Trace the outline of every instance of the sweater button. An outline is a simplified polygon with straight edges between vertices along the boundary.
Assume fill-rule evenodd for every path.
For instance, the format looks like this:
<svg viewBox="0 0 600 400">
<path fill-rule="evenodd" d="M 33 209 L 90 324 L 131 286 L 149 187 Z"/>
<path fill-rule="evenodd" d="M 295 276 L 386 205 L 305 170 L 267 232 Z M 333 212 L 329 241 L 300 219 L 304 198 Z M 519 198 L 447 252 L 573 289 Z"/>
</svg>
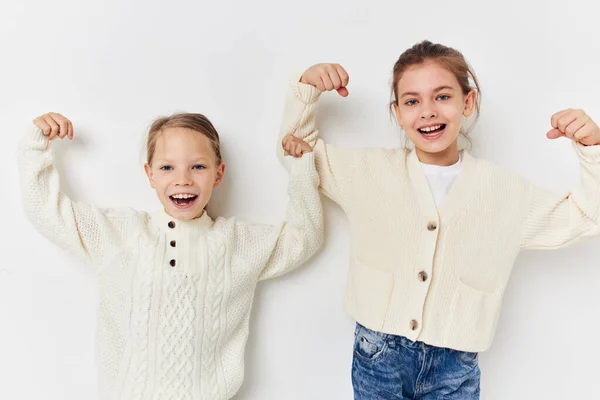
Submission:
<svg viewBox="0 0 600 400">
<path fill-rule="evenodd" d="M 176 261 L 177 260 L 174 259 L 170 260 L 170 265 L 173 267 L 177 266 L 176 265 Z"/>
<path fill-rule="evenodd" d="M 176 247 L 176 242 L 175 240 L 171 240 L 170 242 L 170 246 L 172 247 Z"/>
<path fill-rule="evenodd" d="M 174 221 L 170 221 L 168 224 L 168 227 L 172 229 L 175 228 L 176 225 Z"/>
<path fill-rule="evenodd" d="M 421 282 L 426 282 L 428 279 L 428 275 L 425 271 L 421 271 L 420 273 L 419 271 L 418 277 Z"/>
<path fill-rule="evenodd" d="M 409 325 L 411 330 L 414 331 L 416 331 L 418 329 L 419 325 L 417 321 L 416 320 L 412 320 Z"/>
<path fill-rule="evenodd" d="M 437 223 L 434 221 L 430 221 L 427 226 L 427 228 L 429 231 L 433 231 L 437 229 Z"/>
</svg>

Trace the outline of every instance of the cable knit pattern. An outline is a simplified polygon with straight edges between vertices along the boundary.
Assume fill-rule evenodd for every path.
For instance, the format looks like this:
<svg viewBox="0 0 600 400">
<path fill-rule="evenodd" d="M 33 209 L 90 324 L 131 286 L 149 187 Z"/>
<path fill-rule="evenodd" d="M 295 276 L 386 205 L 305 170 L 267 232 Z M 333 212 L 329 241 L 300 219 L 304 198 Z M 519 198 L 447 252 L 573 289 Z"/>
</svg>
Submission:
<svg viewBox="0 0 600 400">
<path fill-rule="evenodd" d="M 220 332 L 220 328 L 224 290 L 224 274 L 225 246 L 221 241 L 209 235 L 208 240 L 209 253 L 213 255 L 209 261 L 208 279 L 206 293 L 204 325 L 203 352 L 206 356 L 202 358 L 202 366 L 201 373 L 202 385 L 202 398 L 219 399 L 219 389 L 217 371 L 217 345 Z"/>
<path fill-rule="evenodd" d="M 150 311 L 152 308 L 152 289 L 154 274 L 152 260 L 156 249 L 144 244 L 142 239 L 138 238 L 138 246 L 143 250 L 144 257 L 141 263 L 138 264 L 134 273 L 137 274 L 135 280 L 140 285 L 133 289 L 132 297 L 131 328 L 129 332 L 130 338 L 128 342 L 131 349 L 131 356 L 128 369 L 131 379 L 124 392 L 122 398 L 126 398 L 134 400 L 142 400 L 145 393 L 149 376 L 149 354 L 150 348 L 148 327 L 150 322 Z"/>
<path fill-rule="evenodd" d="M 105 400 L 205 400 L 228 399 L 235 395 L 242 383 L 244 372 L 244 355 L 254 290 L 259 279 L 280 275 L 300 265 L 317 251 L 323 240 L 323 219 L 313 153 L 291 161 L 287 222 L 273 226 L 245 223 L 234 218 L 213 220 L 206 214 L 193 221 L 176 221 L 163 211 L 150 214 L 129 209 L 105 210 L 71 200 L 60 191 L 59 175 L 53 165 L 53 155 L 48 140 L 37 128 L 21 140 L 18 156 L 24 207 L 28 217 L 40 233 L 93 267 L 99 278 L 99 307 L 97 357 L 100 376 L 100 399 Z"/>
<path fill-rule="evenodd" d="M 155 399 L 184 400 L 192 399 L 194 342 L 196 313 L 195 309 L 198 281 L 198 277 L 194 275 L 190 276 L 170 271 L 166 271 L 163 284 L 162 309 L 160 313 L 160 321 L 158 345 L 159 349 L 159 361 L 163 373 L 160 379 L 162 380 L 161 391 L 156 393 Z"/>
<path fill-rule="evenodd" d="M 486 350 L 492 342 L 505 289 L 516 257 L 521 250 L 536 248 L 547 249 L 560 247 L 600 232 L 600 146 L 574 145 L 581 167 L 581 183 L 569 193 L 559 195 L 537 188 L 523 178 L 463 152 L 461 170 L 449 192 L 437 208 L 421 165 L 415 153 L 404 149 L 340 149 L 322 142 L 315 124 L 315 111 L 321 92 L 315 87 L 300 83 L 298 74 L 292 78 L 287 92 L 281 131 L 278 140 L 278 154 L 284 164 L 289 166 L 289 159 L 283 157 L 280 144 L 283 135 L 291 133 L 313 145 L 320 182 L 320 190 L 343 208 L 349 220 L 351 243 L 350 272 L 346 293 L 345 308 L 357 321 L 373 330 L 402 336 L 436 346 L 476 352 Z"/>
</svg>

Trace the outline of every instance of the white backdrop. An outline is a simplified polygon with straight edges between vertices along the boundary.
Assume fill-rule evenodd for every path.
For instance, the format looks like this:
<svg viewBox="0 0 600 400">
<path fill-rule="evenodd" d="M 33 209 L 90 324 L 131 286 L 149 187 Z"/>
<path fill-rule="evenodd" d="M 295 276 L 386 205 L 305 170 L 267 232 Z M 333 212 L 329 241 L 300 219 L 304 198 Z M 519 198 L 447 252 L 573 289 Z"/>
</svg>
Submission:
<svg viewBox="0 0 600 400">
<path fill-rule="evenodd" d="M 582 108 L 600 121 L 600 49 L 597 2 L 579 0 L 538 2 L 428 1 L 413 2 L 362 0 L 289 2 L 273 0 L 227 1 L 20 0 L 0 5 L 0 111 L 2 127 L 0 205 L 0 325 L 0 399 L 95 399 L 94 339 L 96 286 L 92 273 L 39 235 L 23 217 L 14 156 L 17 142 L 34 117 L 46 111 L 59 111 L 74 121 L 76 140 L 56 146 L 65 191 L 74 198 L 106 207 L 129 206 L 153 211 L 159 204 L 142 174 L 142 135 L 153 117 L 178 111 L 202 112 L 211 118 L 221 133 L 228 167 L 226 182 L 212 202 L 213 214 L 234 215 L 254 221 L 275 223 L 285 216 L 287 175 L 273 153 L 288 75 L 318 62 L 340 62 L 352 76 L 347 100 L 330 93 L 322 98 L 319 125 L 326 140 L 341 146 L 398 146 L 403 142 L 388 113 L 390 71 L 401 51 L 425 38 L 461 49 L 478 74 L 483 88 L 483 114 L 474 136 L 474 152 L 553 190 L 564 191 L 578 181 L 578 164 L 569 142 L 545 140 L 551 114 L 566 107 Z M 525 253 L 518 260 L 506 297 L 493 349 L 481 355 L 482 399 L 600 399 L 600 340 L 600 240 L 592 239 L 560 251 Z M 341 311 L 349 248 L 346 220 L 339 208 L 326 200 L 327 241 L 323 251 L 301 270 L 260 286 L 253 313 L 245 382 L 236 400 L 352 399 L 350 374 L 354 322 Z"/>
</svg>

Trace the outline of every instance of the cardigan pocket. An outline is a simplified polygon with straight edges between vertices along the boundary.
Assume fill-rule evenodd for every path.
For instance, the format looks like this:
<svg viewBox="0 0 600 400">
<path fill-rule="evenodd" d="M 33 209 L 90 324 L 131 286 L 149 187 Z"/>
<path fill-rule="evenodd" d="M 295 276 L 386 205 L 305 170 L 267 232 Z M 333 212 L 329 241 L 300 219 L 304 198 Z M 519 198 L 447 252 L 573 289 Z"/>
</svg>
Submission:
<svg viewBox="0 0 600 400">
<path fill-rule="evenodd" d="M 453 348 L 465 351 L 478 352 L 487 350 L 491 344 L 496 328 L 502 301 L 502 294 L 500 289 L 493 292 L 482 291 L 466 284 L 461 280 L 458 284 L 453 300 L 451 308 L 451 322 L 447 328 L 446 342 Z"/>
<path fill-rule="evenodd" d="M 390 298 L 393 286 L 393 273 L 384 271 L 370 267 L 353 258 L 350 270 L 348 284 L 346 294 L 346 308 L 350 315 L 354 317 L 356 321 L 374 330 L 381 330 L 383 327 Z"/>
</svg>

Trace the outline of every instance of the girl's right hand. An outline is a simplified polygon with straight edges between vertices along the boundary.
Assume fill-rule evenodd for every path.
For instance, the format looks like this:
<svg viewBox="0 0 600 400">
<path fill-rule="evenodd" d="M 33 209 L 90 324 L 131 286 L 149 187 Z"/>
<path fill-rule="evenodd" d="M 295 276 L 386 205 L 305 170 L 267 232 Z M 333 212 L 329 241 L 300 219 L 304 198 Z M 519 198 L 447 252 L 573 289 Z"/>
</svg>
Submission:
<svg viewBox="0 0 600 400">
<path fill-rule="evenodd" d="M 287 134 L 282 141 L 282 146 L 284 151 L 284 155 L 286 156 L 290 155 L 296 158 L 300 158 L 303 154 L 312 152 L 312 147 L 307 143 L 305 141 L 295 137 L 291 134 Z"/>
<path fill-rule="evenodd" d="M 50 141 L 56 138 L 64 139 L 63 138 L 73 139 L 73 126 L 70 120 L 69 120 L 59 113 L 52 113 L 47 113 L 40 116 L 33 121 L 34 123 Z"/>
<path fill-rule="evenodd" d="M 305 71 L 300 79 L 300 83 L 308 84 L 316 87 L 322 91 L 331 91 L 335 89 L 341 97 L 346 97 L 349 93 L 346 87 L 349 81 L 349 76 L 343 67 L 338 64 L 323 63 L 314 65 Z"/>
</svg>

